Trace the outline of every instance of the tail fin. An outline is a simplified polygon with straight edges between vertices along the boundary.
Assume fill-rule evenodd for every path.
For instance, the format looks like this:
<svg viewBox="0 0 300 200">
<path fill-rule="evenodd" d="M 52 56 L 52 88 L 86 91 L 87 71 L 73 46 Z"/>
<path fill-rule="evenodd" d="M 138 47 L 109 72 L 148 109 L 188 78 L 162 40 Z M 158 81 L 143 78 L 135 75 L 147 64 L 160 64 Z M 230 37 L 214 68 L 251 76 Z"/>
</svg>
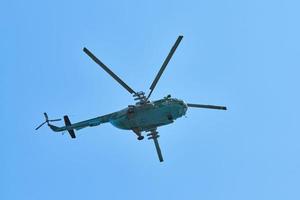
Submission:
<svg viewBox="0 0 300 200">
<path fill-rule="evenodd" d="M 64 116 L 64 120 L 66 127 L 66 128 L 69 133 L 71 137 L 72 138 L 76 138 L 76 136 L 73 128 L 70 128 L 72 125 L 67 115 Z"/>
</svg>

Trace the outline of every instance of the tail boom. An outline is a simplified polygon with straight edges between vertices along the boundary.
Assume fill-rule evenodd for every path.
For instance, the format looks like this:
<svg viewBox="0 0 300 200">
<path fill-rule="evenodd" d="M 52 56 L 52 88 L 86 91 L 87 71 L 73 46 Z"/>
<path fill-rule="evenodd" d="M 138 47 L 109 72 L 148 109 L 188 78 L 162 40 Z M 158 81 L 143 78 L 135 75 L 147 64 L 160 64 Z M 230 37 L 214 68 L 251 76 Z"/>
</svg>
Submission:
<svg viewBox="0 0 300 200">
<path fill-rule="evenodd" d="M 49 121 L 47 113 L 44 113 L 45 118 L 45 122 L 44 122 L 38 126 L 35 130 L 37 130 L 43 126 L 45 124 L 47 124 L 52 131 L 57 132 L 68 131 L 71 137 L 72 138 L 76 138 L 75 131 L 75 130 L 79 130 L 84 128 L 89 127 L 97 126 L 103 123 L 109 122 L 115 115 L 115 113 L 113 113 L 101 116 L 86 120 L 82 121 L 72 124 L 70 121 L 68 116 L 66 114 L 64 117 L 65 126 L 63 126 L 59 127 L 52 124 L 50 122 L 58 121 L 62 119 L 58 119 L 50 120 Z"/>
</svg>

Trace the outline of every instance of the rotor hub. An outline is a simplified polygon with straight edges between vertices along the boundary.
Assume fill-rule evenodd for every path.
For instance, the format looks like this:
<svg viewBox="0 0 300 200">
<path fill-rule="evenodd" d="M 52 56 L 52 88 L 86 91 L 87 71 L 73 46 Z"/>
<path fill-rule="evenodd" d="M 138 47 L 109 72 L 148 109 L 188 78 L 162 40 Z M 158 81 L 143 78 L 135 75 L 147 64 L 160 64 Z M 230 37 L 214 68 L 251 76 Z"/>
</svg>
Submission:
<svg viewBox="0 0 300 200">
<path fill-rule="evenodd" d="M 144 92 L 143 91 L 139 91 L 141 92 L 138 92 L 133 95 L 135 101 L 137 101 L 136 105 L 137 104 L 143 104 L 147 102 L 147 99 Z"/>
</svg>

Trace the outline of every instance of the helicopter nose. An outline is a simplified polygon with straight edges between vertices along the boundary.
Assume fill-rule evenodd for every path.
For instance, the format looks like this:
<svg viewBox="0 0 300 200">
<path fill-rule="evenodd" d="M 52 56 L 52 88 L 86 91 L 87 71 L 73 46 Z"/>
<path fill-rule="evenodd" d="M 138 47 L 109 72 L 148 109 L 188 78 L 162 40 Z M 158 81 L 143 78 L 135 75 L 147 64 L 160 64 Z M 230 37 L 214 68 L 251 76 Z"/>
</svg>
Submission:
<svg viewBox="0 0 300 200">
<path fill-rule="evenodd" d="M 183 111 L 184 115 L 185 114 L 188 108 L 187 104 L 182 101 Z"/>
<path fill-rule="evenodd" d="M 187 104 L 183 103 L 184 107 L 184 112 L 185 114 L 188 108 Z"/>
</svg>

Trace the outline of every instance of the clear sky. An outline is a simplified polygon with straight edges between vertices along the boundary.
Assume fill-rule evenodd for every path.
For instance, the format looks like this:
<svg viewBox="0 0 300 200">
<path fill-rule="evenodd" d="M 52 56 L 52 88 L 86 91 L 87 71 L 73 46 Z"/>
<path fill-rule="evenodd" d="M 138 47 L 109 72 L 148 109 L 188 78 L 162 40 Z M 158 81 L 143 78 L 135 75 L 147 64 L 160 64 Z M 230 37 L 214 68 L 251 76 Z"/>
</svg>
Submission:
<svg viewBox="0 0 300 200">
<path fill-rule="evenodd" d="M 300 26 L 299 1 L 285 0 L 266 0 L 160 1 L 156 0 L 146 1 L 63 1 L 5 0 L 0 3 L 0 20 L 1 51 L 0 68 L 0 119 L 1 129 L 0 152 L 0 200 L 105 199 L 142 199 L 149 200 L 164 199 L 247 200 L 284 199 L 291 200 L 300 199 L 300 130 L 299 125 Z M 134 103 L 132 97 L 88 57 L 81 51 L 84 46 L 88 48 L 134 89 L 147 91 L 150 85 L 173 44 L 180 33 L 185 36 L 152 95 L 152 99 L 159 99 L 169 94 L 190 103 L 226 105 L 229 111 L 189 109 L 186 117 L 180 118 L 174 124 L 160 128 L 160 143 L 165 162 L 159 164 L 152 140 L 137 141 L 133 132 L 120 130 L 109 124 L 77 131 L 78 138 L 72 141 L 68 134 L 54 134 L 46 125 L 36 132 L 34 128 L 44 120 L 42 113 L 46 111 L 51 118 L 61 118 L 65 113 L 69 115 L 72 123 L 116 111 Z"/>
</svg>

